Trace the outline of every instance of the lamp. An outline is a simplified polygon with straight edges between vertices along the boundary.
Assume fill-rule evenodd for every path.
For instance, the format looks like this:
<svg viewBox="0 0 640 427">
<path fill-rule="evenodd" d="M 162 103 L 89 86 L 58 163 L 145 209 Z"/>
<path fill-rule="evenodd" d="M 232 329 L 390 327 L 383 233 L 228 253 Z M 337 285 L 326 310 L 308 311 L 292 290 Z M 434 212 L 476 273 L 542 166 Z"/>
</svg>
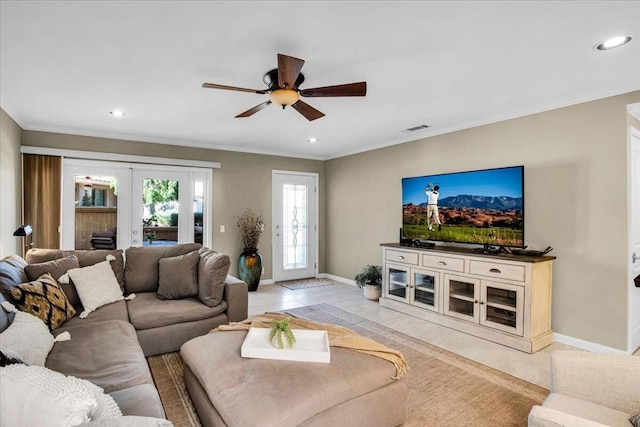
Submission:
<svg viewBox="0 0 640 427">
<path fill-rule="evenodd" d="M 270 92 L 269 97 L 272 102 L 276 104 L 280 105 L 284 108 L 286 106 L 291 105 L 297 102 L 299 98 L 298 92 L 294 90 L 290 89 L 277 89 Z"/>
<path fill-rule="evenodd" d="M 23 225 L 19 227 L 18 227 L 15 232 L 14 231 L 13 235 L 19 237 L 23 237 L 32 236 L 33 230 L 31 226 L 29 225 Z M 32 237 L 29 238 L 29 243 L 27 249 L 29 249 L 32 247 L 33 243 Z M 24 250 L 24 245 L 23 248 Z"/>
</svg>

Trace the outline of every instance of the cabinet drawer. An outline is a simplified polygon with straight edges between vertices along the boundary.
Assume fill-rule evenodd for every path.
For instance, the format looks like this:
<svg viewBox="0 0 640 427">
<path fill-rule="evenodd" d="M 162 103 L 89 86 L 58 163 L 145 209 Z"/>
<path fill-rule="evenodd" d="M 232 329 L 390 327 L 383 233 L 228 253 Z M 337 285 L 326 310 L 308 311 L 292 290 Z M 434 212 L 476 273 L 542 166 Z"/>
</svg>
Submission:
<svg viewBox="0 0 640 427">
<path fill-rule="evenodd" d="M 435 255 L 428 255 L 424 254 L 422 260 L 422 264 L 423 266 L 447 270 L 451 271 L 464 272 L 464 259 L 447 257 Z"/>
<path fill-rule="evenodd" d="M 488 276 L 494 278 L 500 278 L 512 280 L 523 281 L 525 280 L 525 267 L 521 265 L 504 264 L 492 262 L 485 262 L 470 260 L 470 273 L 479 275 Z"/>
<path fill-rule="evenodd" d="M 385 259 L 389 261 L 397 262 L 401 263 L 414 265 L 418 265 L 418 253 L 413 253 L 401 251 L 387 250 L 386 252 Z"/>
</svg>

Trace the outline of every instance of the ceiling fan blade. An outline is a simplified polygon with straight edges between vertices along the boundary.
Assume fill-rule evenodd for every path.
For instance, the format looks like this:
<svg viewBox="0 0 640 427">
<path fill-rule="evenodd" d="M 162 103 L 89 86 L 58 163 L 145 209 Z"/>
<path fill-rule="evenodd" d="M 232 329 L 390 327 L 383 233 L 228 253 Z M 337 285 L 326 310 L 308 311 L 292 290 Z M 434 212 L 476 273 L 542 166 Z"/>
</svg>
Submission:
<svg viewBox="0 0 640 427">
<path fill-rule="evenodd" d="M 248 117 L 263 109 L 273 102 L 269 100 L 266 101 L 246 111 L 235 116 L 235 118 L 241 118 Z"/>
<path fill-rule="evenodd" d="M 320 87 L 300 90 L 300 95 L 304 97 L 338 97 L 361 96 L 366 96 L 367 87 L 366 82 L 357 82 L 348 84 Z"/>
<path fill-rule="evenodd" d="M 290 106 L 292 107 L 310 121 L 318 119 L 326 115 L 307 104 L 300 100 L 299 100 Z"/>
<path fill-rule="evenodd" d="M 264 94 L 268 93 L 267 91 L 263 90 L 250 89 L 231 86 L 222 85 L 210 83 L 203 83 L 202 87 L 205 88 L 219 89 L 236 91 L 247 92 L 251 93 Z"/>
<path fill-rule="evenodd" d="M 293 89 L 296 81 L 305 62 L 304 60 L 282 54 L 278 54 L 278 87 L 285 89 Z"/>
</svg>

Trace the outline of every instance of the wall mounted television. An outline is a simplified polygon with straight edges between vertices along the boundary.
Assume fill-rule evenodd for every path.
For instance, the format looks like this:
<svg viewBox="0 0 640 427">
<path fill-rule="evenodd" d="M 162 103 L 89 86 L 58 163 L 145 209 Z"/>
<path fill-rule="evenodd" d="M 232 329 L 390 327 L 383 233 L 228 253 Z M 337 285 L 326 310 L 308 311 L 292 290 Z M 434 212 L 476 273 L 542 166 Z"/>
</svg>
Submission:
<svg viewBox="0 0 640 427">
<path fill-rule="evenodd" d="M 510 167 L 405 178 L 402 179 L 402 234 L 404 238 L 458 243 L 479 244 L 485 247 L 524 247 L 524 166 Z"/>
</svg>

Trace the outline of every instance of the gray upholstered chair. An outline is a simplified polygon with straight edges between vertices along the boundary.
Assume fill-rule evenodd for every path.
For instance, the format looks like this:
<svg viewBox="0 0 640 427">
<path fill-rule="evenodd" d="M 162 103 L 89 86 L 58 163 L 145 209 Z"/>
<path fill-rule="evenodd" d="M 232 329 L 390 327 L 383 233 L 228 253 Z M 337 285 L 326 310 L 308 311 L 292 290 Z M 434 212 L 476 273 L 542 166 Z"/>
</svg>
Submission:
<svg viewBox="0 0 640 427">
<path fill-rule="evenodd" d="M 551 393 L 541 406 L 534 406 L 529 415 L 529 426 L 607 426 L 631 426 L 630 417 L 640 411 L 640 357 L 627 355 L 594 353 L 579 351 L 556 351 L 552 354 L 551 365 Z"/>
</svg>

